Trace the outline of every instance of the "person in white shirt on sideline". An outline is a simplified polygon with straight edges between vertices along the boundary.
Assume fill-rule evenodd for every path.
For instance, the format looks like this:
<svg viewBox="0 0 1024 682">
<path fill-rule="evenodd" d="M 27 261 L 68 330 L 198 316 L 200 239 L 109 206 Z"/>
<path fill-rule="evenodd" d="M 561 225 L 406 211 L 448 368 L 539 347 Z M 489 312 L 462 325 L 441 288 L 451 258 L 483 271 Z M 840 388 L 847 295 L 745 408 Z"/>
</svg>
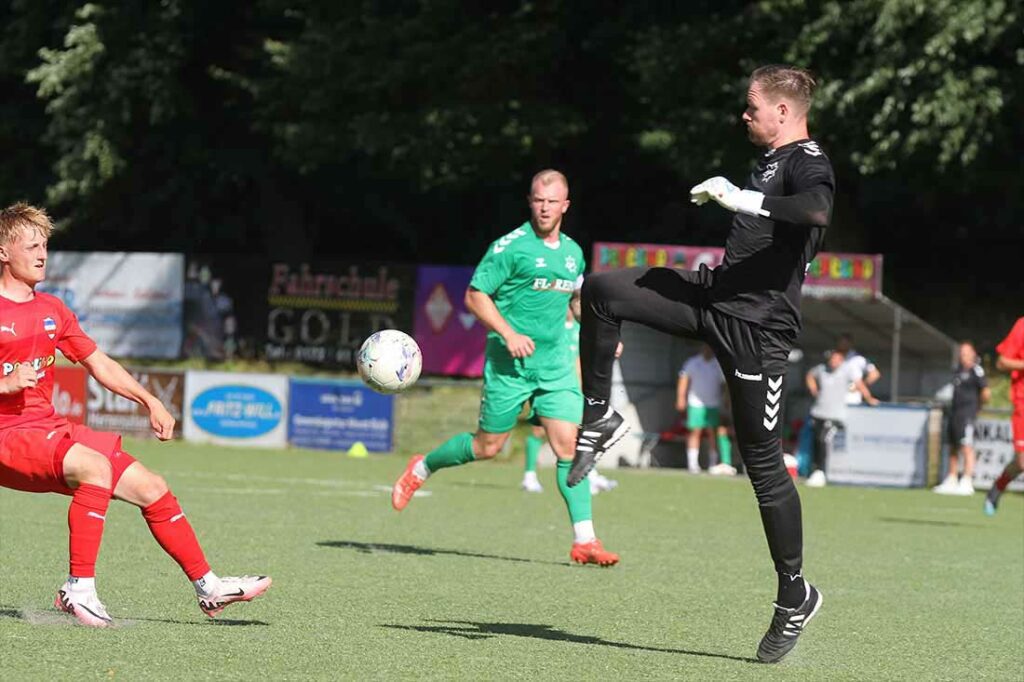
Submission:
<svg viewBox="0 0 1024 682">
<path fill-rule="evenodd" d="M 677 383 L 676 410 L 686 414 L 686 425 L 689 432 L 687 439 L 687 462 L 689 473 L 700 474 L 699 453 L 702 434 L 708 437 L 710 461 L 708 472 L 713 475 L 735 475 L 736 471 L 731 462 L 731 443 L 727 430 L 721 423 L 721 411 L 723 404 L 725 378 L 712 349 L 708 344 L 703 344 L 700 353 L 688 359 L 680 370 Z M 719 453 L 722 461 L 716 463 Z M 717 449 L 715 441 L 717 436 Z"/>
<path fill-rule="evenodd" d="M 828 351 L 826 362 L 813 367 L 806 375 L 806 386 L 815 400 L 810 412 L 814 437 L 812 451 L 812 472 L 805 483 L 810 487 L 824 487 L 827 481 L 825 474 L 828 454 L 833 440 L 838 429 L 843 428 L 847 413 L 846 393 L 848 385 L 853 384 L 868 405 L 878 405 L 878 400 L 873 397 L 855 367 L 844 361 L 845 355 L 841 350 Z"/>
<path fill-rule="evenodd" d="M 836 338 L 835 349 L 844 355 L 844 363 L 853 367 L 863 382 L 869 389 L 881 377 L 881 373 L 873 362 L 868 359 L 853 347 L 853 337 L 845 332 Z M 848 387 L 846 395 L 846 404 L 851 405 L 859 405 L 863 403 L 864 399 L 860 391 L 851 383 Z"/>
</svg>

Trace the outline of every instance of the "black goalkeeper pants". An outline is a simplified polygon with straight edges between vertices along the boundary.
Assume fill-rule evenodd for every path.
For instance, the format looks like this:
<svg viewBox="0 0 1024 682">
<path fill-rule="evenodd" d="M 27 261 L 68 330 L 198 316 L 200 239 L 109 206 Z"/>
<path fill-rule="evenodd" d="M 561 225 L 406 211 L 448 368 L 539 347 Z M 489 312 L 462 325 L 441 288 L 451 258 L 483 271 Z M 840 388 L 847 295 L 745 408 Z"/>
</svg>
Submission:
<svg viewBox="0 0 1024 682">
<path fill-rule="evenodd" d="M 769 549 L 777 571 L 794 574 L 802 567 L 802 526 L 801 507 L 797 490 L 783 463 L 780 435 L 783 421 L 782 410 L 786 364 L 794 336 L 768 329 L 717 311 L 706 303 L 711 271 L 683 271 L 667 268 L 633 268 L 590 275 L 583 284 L 580 342 L 583 393 L 587 398 L 610 399 L 614 355 L 623 321 L 635 322 L 671 335 L 705 341 L 714 349 L 729 388 L 737 444 L 758 501 Z"/>
</svg>

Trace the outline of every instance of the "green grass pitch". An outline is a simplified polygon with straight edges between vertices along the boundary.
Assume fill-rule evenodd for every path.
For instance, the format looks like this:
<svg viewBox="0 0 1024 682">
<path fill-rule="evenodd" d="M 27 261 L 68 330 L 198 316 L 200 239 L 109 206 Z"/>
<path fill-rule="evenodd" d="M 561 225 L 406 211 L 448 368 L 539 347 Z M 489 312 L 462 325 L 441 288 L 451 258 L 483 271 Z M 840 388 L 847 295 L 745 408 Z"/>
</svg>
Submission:
<svg viewBox="0 0 1024 682">
<path fill-rule="evenodd" d="M 751 661 L 771 614 L 774 578 L 751 489 L 746 479 L 722 480 L 663 471 L 615 471 L 621 488 L 595 498 L 596 528 L 607 546 L 622 554 L 622 564 L 610 569 L 569 565 L 567 519 L 550 470 L 543 471 L 544 495 L 520 493 L 516 462 L 477 463 L 436 475 L 402 515 L 390 509 L 388 488 L 405 464 L 405 456 L 374 456 L 360 461 L 325 452 L 249 450 L 131 441 L 128 448 L 168 479 L 199 535 L 216 572 L 267 572 L 276 581 L 265 597 L 228 608 L 220 621 L 210 621 L 197 609 L 190 585 L 154 542 L 135 508 L 112 504 L 98 567 L 99 592 L 120 627 L 102 632 L 77 626 L 49 605 L 66 569 L 66 497 L 0 491 L 0 679 L 304 679 L 317 678 L 826 680 L 1020 679 L 1024 624 L 1024 499 L 1009 493 L 995 519 L 981 515 L 982 498 L 940 497 L 929 492 L 845 488 L 803 489 L 807 574 L 824 592 L 824 606 L 789 659 L 771 668 Z"/>
</svg>

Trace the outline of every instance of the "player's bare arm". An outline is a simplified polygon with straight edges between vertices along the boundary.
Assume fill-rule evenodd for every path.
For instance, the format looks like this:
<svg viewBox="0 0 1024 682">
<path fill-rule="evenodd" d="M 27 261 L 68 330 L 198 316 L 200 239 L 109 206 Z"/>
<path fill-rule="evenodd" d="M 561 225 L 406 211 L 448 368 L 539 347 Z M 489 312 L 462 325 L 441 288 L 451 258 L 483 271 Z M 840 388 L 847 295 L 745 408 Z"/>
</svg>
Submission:
<svg viewBox="0 0 1024 682">
<path fill-rule="evenodd" d="M 676 402 L 676 410 L 679 412 L 685 412 L 687 407 L 687 401 L 689 381 L 688 375 L 684 374 L 679 376 L 677 383 Z"/>
<path fill-rule="evenodd" d="M 10 394 L 19 392 L 27 388 L 35 387 L 38 382 L 38 375 L 36 370 L 28 363 L 24 363 L 17 366 L 12 373 L 0 380 L 0 393 L 5 394 Z"/>
<path fill-rule="evenodd" d="M 573 291 L 570 301 L 569 307 L 575 320 L 579 322 L 582 318 L 581 297 L 582 288 L 578 288 Z"/>
<path fill-rule="evenodd" d="M 490 295 L 471 287 L 466 291 L 465 303 L 468 310 L 473 314 L 489 329 L 499 334 L 504 340 L 510 354 L 515 358 L 521 358 L 531 356 L 535 349 L 534 341 L 528 336 L 520 334 L 513 329 L 501 314 Z"/>
<path fill-rule="evenodd" d="M 1008 372 L 1016 370 L 1024 370 L 1024 359 L 1013 359 L 1000 354 L 998 357 L 996 365 L 997 369 Z"/>
<path fill-rule="evenodd" d="M 806 386 L 809 392 L 812 397 L 817 397 L 818 393 L 818 387 L 816 379 L 813 372 L 808 372 L 805 378 Z"/>
<path fill-rule="evenodd" d="M 103 352 L 97 349 L 80 362 L 98 382 L 106 389 L 141 405 L 149 412 L 151 427 L 156 437 L 162 440 L 170 440 L 173 436 L 175 420 L 160 401 L 148 391 L 122 366 Z"/>
<path fill-rule="evenodd" d="M 855 388 L 863 397 L 866 403 L 872 406 L 879 404 L 879 400 L 873 396 L 863 380 L 858 379 L 854 383 Z"/>
</svg>

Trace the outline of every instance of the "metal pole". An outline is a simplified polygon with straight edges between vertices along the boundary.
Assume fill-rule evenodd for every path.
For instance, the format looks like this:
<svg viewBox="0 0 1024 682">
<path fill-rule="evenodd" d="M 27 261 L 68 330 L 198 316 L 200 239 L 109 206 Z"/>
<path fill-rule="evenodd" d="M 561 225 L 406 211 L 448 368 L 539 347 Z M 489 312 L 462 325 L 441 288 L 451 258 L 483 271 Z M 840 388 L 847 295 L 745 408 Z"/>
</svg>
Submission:
<svg viewBox="0 0 1024 682">
<path fill-rule="evenodd" d="M 897 305 L 894 308 L 894 325 L 892 345 L 891 378 L 890 400 L 893 402 L 898 402 L 899 396 L 900 352 L 902 317 L 902 308 Z"/>
</svg>

